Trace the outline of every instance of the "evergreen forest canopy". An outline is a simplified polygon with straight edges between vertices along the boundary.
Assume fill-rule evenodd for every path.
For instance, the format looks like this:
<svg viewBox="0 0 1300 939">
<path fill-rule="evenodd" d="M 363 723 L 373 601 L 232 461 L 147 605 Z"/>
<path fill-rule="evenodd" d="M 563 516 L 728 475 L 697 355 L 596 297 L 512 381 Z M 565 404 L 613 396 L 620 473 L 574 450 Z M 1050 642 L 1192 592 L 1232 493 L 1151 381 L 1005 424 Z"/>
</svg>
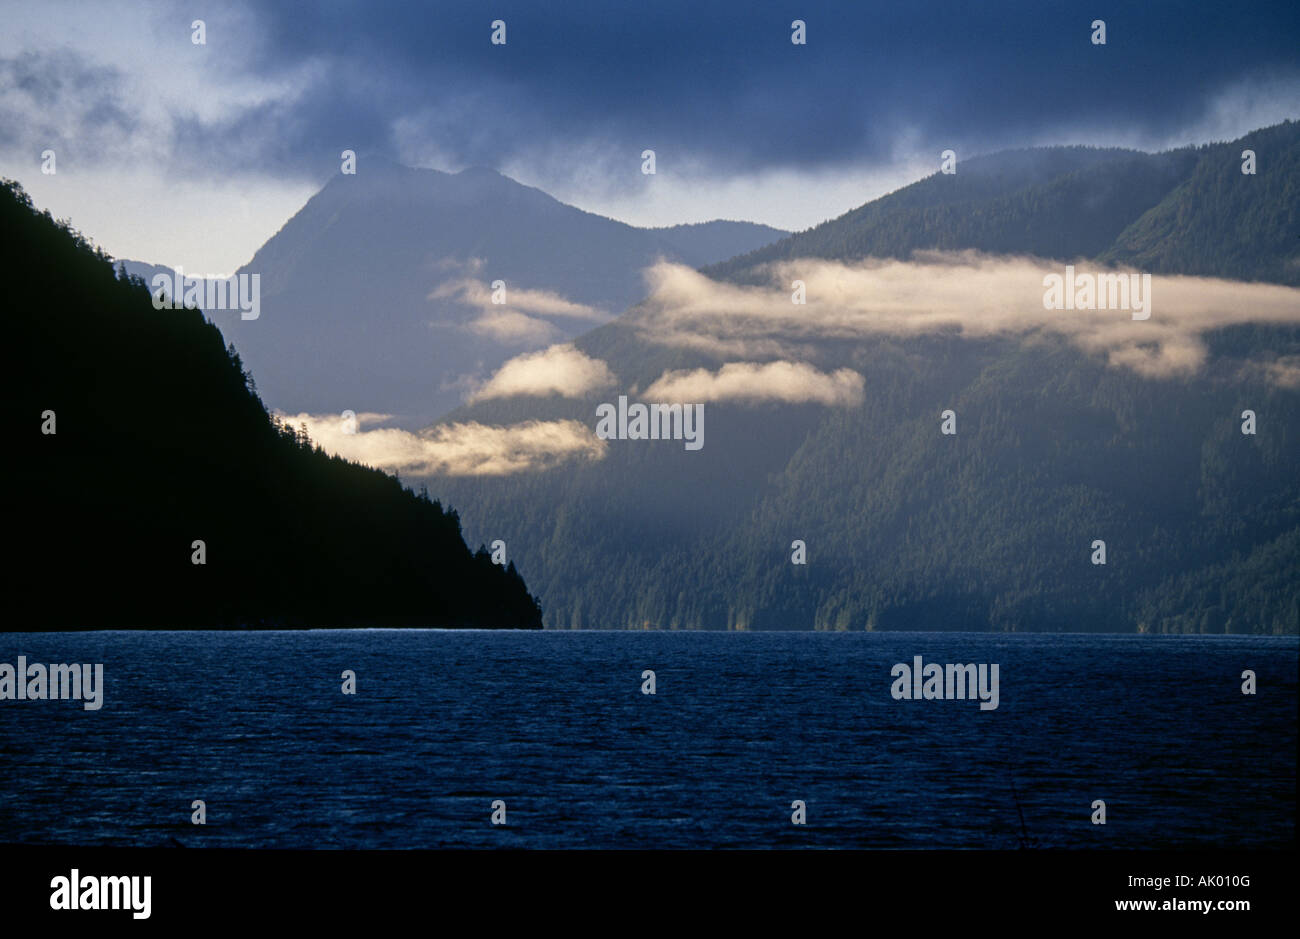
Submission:
<svg viewBox="0 0 1300 939">
<path fill-rule="evenodd" d="M 865 377 L 864 401 L 857 407 L 723 401 L 707 403 L 707 444 L 697 453 L 644 441 L 611 441 L 605 459 L 501 478 L 437 477 L 430 482 L 461 509 L 470 535 L 505 539 L 541 597 L 548 627 L 585 628 L 1078 631 L 1296 634 L 1300 619 L 1300 388 L 1270 378 L 1268 369 L 1300 361 L 1300 327 L 1241 323 L 1207 332 L 1208 362 L 1192 377 L 1147 378 L 1053 336 L 973 338 L 950 332 L 828 341 L 809 351 L 818 370 L 852 369 Z M 712 278 L 744 284 L 768 283 L 764 263 L 802 257 L 852 261 L 870 256 L 908 259 L 919 250 L 950 249 L 1127 264 L 1150 271 L 1300 285 L 1300 122 L 1286 122 L 1234 141 L 1154 154 L 1076 147 L 1018 151 L 968 160 L 952 176 L 936 174 L 815 228 L 703 271 Z M 638 329 L 636 311 L 583 335 L 575 345 L 616 373 L 620 389 L 578 400 L 525 396 L 471 403 L 442 420 L 507 425 L 531 419 L 594 421 L 594 406 L 625 389 L 646 388 L 667 370 L 718 369 L 725 358 L 661 342 Z M 951 407 L 958 416 L 957 436 L 940 435 L 940 413 Z M 1258 175 L 1241 173 L 1244 149 L 1257 152 Z M 1096 539 L 1107 542 L 1107 564 L 1090 563 Z M 806 543 L 807 565 L 791 564 L 793 541 Z M 1240 432 L 1247 409 L 1258 415 L 1255 436 Z"/>
</svg>

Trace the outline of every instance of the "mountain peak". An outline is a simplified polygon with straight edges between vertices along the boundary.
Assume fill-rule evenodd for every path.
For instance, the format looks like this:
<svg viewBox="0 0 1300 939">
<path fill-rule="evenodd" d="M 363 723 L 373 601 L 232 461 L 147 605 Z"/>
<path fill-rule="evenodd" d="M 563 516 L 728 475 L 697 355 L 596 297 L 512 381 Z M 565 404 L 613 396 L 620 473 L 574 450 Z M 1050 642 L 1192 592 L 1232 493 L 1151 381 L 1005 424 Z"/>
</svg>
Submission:
<svg viewBox="0 0 1300 939">
<path fill-rule="evenodd" d="M 468 179 L 504 179 L 508 178 L 493 168 L 483 165 L 473 165 L 463 169 L 454 175 Z"/>
</svg>

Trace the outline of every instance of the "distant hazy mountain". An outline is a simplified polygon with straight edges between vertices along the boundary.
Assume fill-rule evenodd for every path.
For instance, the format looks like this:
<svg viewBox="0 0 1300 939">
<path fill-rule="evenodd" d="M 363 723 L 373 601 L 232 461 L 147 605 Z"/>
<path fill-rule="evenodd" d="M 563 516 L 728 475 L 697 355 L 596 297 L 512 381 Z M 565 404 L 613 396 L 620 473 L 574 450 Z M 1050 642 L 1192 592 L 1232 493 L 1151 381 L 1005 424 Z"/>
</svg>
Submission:
<svg viewBox="0 0 1300 939">
<path fill-rule="evenodd" d="M 127 273 L 132 276 L 144 280 L 147 285 L 151 285 L 155 275 L 162 274 L 169 278 L 173 277 L 174 273 L 173 269 L 165 266 L 132 259 L 119 258 L 114 260 L 114 267 L 124 267 Z M 208 273 L 206 272 L 193 272 L 197 273 Z"/>
<path fill-rule="evenodd" d="M 130 259 L 115 259 L 112 266 L 120 273 L 123 269 L 127 275 L 142 280 L 150 290 L 151 297 L 160 289 L 167 303 L 174 301 L 173 295 L 176 291 L 176 277 L 177 271 L 173 268 Z M 182 269 L 179 273 L 185 278 L 185 282 L 180 285 L 182 298 L 189 289 L 197 289 L 206 300 L 199 303 L 200 309 L 207 306 L 206 299 L 209 287 L 209 279 L 201 276 L 212 272 L 202 271 L 190 271 Z M 212 280 L 227 280 L 226 289 L 230 286 L 229 278 L 215 278 Z M 202 282 L 197 285 L 192 284 L 196 277 Z M 165 280 L 159 281 L 154 279 L 160 274 Z M 237 303 L 230 308 L 237 309 Z M 159 283 L 167 286 L 156 287 Z"/>
<path fill-rule="evenodd" d="M 1057 630 L 1061 631 L 1300 632 L 1300 302 L 1285 294 L 1295 316 L 1274 325 L 1228 324 L 1205 330 L 1206 361 L 1199 369 L 1139 372 L 1107 361 L 1107 347 L 1130 360 L 1149 353 L 1160 336 L 1121 313 L 1114 323 L 1135 337 L 1094 351 L 1054 334 L 965 336 L 952 327 L 896 334 L 796 333 L 797 355 L 827 377 L 844 369 L 861 377 L 861 398 L 839 407 L 807 402 L 719 400 L 706 403 L 706 445 L 695 453 L 674 442 L 613 440 L 603 458 L 499 478 L 440 476 L 433 485 L 461 511 L 471 543 L 501 538 L 541 599 L 548 627 L 581 627 Z M 1295 162 L 1300 125 L 1290 122 L 1235 142 L 1154 155 L 1064 147 L 1000 154 L 961 163 L 955 176 L 932 176 L 823 225 L 710 269 L 735 284 L 770 283 L 755 265 L 792 258 L 858 261 L 868 256 L 906 258 L 929 247 L 1065 259 L 1106 257 L 1149 260 L 1159 271 L 1295 283 L 1300 199 Z M 670 370 L 719 370 L 739 358 L 760 364 L 795 354 L 734 346 L 746 336 L 734 319 L 715 345 L 672 343 L 642 305 L 577 339 L 575 346 L 616 373 L 619 386 L 570 399 L 519 396 L 482 401 L 449 414 L 442 423 L 516 424 L 531 419 L 573 419 L 595 428 L 597 404 L 646 389 Z M 1226 288 L 1225 311 L 1239 311 L 1272 288 Z M 1150 327 L 1178 327 L 1179 311 L 1157 305 Z M 1259 174 L 1242 175 L 1240 152 L 1254 145 Z M 955 410 L 957 434 L 940 434 L 941 412 Z M 1254 436 L 1240 432 L 1246 409 L 1261 422 Z M 1092 564 L 1095 539 L 1107 542 L 1106 564 Z M 791 563 L 795 540 L 806 544 L 807 565 Z M 705 317 L 678 324 L 702 332 Z"/>
<path fill-rule="evenodd" d="M 788 232 L 766 226 L 747 222 L 716 220 L 709 222 L 648 229 L 670 244 L 683 261 L 693 266 L 702 267 L 752 250 L 755 245 L 768 244 L 786 236 Z"/>
<path fill-rule="evenodd" d="M 786 234 L 763 225 L 724 221 L 662 229 L 642 229 L 577 209 L 488 169 L 474 168 L 456 174 L 363 162 L 357 175 L 337 176 L 309 201 L 240 271 L 261 275 L 261 315 L 252 322 L 222 311 L 207 311 L 250 366 L 266 403 L 289 412 L 383 412 L 406 417 L 406 424 L 426 422 L 463 400 L 468 387 L 514 354 L 572 337 L 617 314 L 644 295 L 641 270 L 661 256 L 698 267 L 751 249 Z M 492 303 L 492 284 L 504 280 L 504 304 Z"/>
</svg>

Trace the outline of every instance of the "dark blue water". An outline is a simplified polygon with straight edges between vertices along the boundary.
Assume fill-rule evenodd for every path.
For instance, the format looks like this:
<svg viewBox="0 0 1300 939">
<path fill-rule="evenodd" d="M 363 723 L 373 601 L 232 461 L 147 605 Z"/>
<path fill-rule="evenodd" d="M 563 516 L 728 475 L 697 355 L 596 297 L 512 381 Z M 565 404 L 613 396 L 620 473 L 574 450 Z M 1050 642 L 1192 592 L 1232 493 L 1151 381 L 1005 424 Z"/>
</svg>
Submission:
<svg viewBox="0 0 1300 939">
<path fill-rule="evenodd" d="M 0 634 L 0 662 L 103 662 L 106 688 L 103 709 L 92 712 L 73 701 L 0 701 L 0 843 L 298 847 L 754 847 L 1015 848 L 1026 835 L 1037 846 L 1086 848 L 1283 846 L 1294 842 L 1298 651 L 1296 638 L 810 634 L 314 631 L 310 632 Z M 928 663 L 999 663 L 1000 705 L 984 712 L 971 700 L 895 701 L 890 694 L 892 665 L 921 654 Z M 1249 667 L 1258 674 L 1258 695 L 1242 695 L 1240 673 Z M 207 801 L 207 826 L 189 823 L 194 799 Z M 341 694 L 343 669 L 357 672 L 357 696 Z M 657 672 L 657 695 L 641 694 L 641 672 Z M 807 825 L 791 825 L 791 802 L 807 804 Z M 506 802 L 506 826 L 491 825 L 491 803 Z M 1106 801 L 1107 825 L 1089 821 L 1096 799 Z"/>
</svg>

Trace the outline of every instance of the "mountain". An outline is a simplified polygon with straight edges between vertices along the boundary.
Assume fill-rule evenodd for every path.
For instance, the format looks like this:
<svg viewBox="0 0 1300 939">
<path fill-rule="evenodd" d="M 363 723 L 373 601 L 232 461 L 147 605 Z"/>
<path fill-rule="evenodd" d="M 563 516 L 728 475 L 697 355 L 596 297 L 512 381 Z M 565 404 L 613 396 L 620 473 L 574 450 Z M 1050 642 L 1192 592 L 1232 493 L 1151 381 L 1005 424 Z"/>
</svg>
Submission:
<svg viewBox="0 0 1300 939">
<path fill-rule="evenodd" d="M 1300 122 L 1289 122 L 1254 132 L 1236 142 L 1203 148 L 1192 172 L 1158 204 L 1126 228 L 1100 257 L 1103 262 L 1129 265 L 1159 273 L 1182 270 L 1203 274 L 1300 285 Z M 1240 154 L 1249 149 L 1266 164 L 1252 176 L 1242 176 Z"/>
<path fill-rule="evenodd" d="M 681 274 L 665 295 L 575 339 L 575 346 L 617 375 L 617 385 L 570 397 L 517 395 L 480 401 L 447 414 L 436 429 L 569 419 L 595 428 L 597 405 L 639 395 L 670 373 L 720 378 L 728 365 L 752 370 L 751 395 L 707 399 L 704 447 L 692 453 L 677 441 L 609 440 L 603 456 L 512 475 L 430 477 L 461 512 L 471 539 L 503 539 L 542 600 L 548 628 L 859 629 L 1297 633 L 1300 623 L 1300 295 L 1273 286 L 1156 283 L 1158 306 L 1149 323 L 1114 317 L 1116 335 L 1069 333 L 1072 313 L 1038 314 L 1041 325 L 1026 332 L 980 325 L 1004 309 L 981 295 L 1024 275 L 1008 255 L 1030 255 L 1098 266 L 1101 258 L 1149 258 L 1160 272 L 1294 284 L 1297 198 L 1294 167 L 1300 125 L 1292 122 L 1227 143 L 1152 154 L 1070 147 L 1011 152 L 967 161 L 954 176 L 936 175 L 798 235 L 705 270 L 723 287 L 705 295 L 721 306 L 747 285 L 774 286 L 789 313 L 787 335 L 768 327 L 779 305 L 723 320 L 707 302 L 689 303 L 706 286 Z M 922 266 L 932 249 L 978 250 L 967 277 L 990 265 L 1002 273 L 969 290 L 969 312 L 928 328 L 891 329 L 870 324 L 870 292 L 862 319 L 852 320 L 833 303 L 794 308 L 770 265 L 800 258 L 859 265 L 870 257 L 913 259 L 870 280 L 850 265 L 835 275 L 873 285 L 886 310 L 898 285 L 935 284 L 935 303 L 963 293 L 942 283 L 955 261 Z M 1216 314 L 1199 333 L 1182 331 L 1201 306 Z M 1257 149 L 1259 174 L 1241 175 L 1241 149 Z M 803 394 L 810 388 L 848 390 L 830 404 Z M 839 303 L 848 311 L 863 293 L 844 287 Z M 952 409 L 957 433 L 942 434 L 941 413 Z M 796 540 L 805 544 L 807 564 L 792 564 Z M 1253 435 L 1242 432 L 1247 409 L 1260 424 Z"/>
<path fill-rule="evenodd" d="M 745 253 L 760 245 L 768 244 L 784 237 L 790 233 L 772 227 L 743 221 L 715 220 L 708 222 L 647 229 L 668 244 L 672 250 L 664 256 L 677 258 L 693 267 L 701 267 Z"/>
<path fill-rule="evenodd" d="M 489 169 L 471 168 L 456 174 L 377 163 L 333 179 L 272 237 L 239 272 L 260 276 L 260 316 L 247 321 L 237 312 L 207 310 L 257 376 L 259 391 L 271 407 L 291 413 L 379 412 L 396 415 L 398 425 L 419 426 L 461 402 L 473 383 L 522 350 L 564 341 L 616 315 L 643 295 L 642 269 L 661 256 L 698 267 L 751 249 L 786 233 L 761 225 L 722 221 L 663 229 L 641 229 L 578 209 Z M 502 280 L 506 291 L 494 299 L 493 283 Z"/>
<path fill-rule="evenodd" d="M 11 336 L 11 482 L 7 489 L 7 533 L 16 550 L 6 566 L 13 583 L 11 621 L 19 629 L 259 627 L 264 626 L 432 626 L 539 627 L 540 611 L 513 567 L 504 569 L 465 547 L 456 514 L 382 472 L 328 456 L 299 432 L 272 419 L 251 387 L 251 378 L 219 330 L 194 309 L 155 309 L 144 282 L 116 274 L 110 259 L 46 213 L 37 213 L 17 182 L 0 184 L 0 250 L 11 287 L 5 305 Z"/>
<path fill-rule="evenodd" d="M 148 285 L 152 284 L 155 276 L 162 275 L 170 280 L 174 273 L 173 268 L 133 259 L 117 258 L 113 260 L 116 267 L 125 269 L 127 275 L 143 280 Z"/>
<path fill-rule="evenodd" d="M 1095 258 L 1105 263 L 1126 263 L 1151 272 L 1222 276 L 1300 286 L 1300 174 L 1300 122 L 1289 121 L 1228 143 L 1209 144 L 1153 154 L 1117 149 L 1058 147 L 1006 152 L 960 162 L 955 174 L 935 174 L 820 225 L 705 269 L 712 278 L 753 280 L 755 267 L 774 261 L 803 257 L 847 260 L 867 257 L 910 258 L 919 250 L 975 250 L 997 254 L 1026 254 L 1058 259 Z M 1243 176 L 1241 151 L 1254 148 L 1267 170 Z"/>
</svg>

